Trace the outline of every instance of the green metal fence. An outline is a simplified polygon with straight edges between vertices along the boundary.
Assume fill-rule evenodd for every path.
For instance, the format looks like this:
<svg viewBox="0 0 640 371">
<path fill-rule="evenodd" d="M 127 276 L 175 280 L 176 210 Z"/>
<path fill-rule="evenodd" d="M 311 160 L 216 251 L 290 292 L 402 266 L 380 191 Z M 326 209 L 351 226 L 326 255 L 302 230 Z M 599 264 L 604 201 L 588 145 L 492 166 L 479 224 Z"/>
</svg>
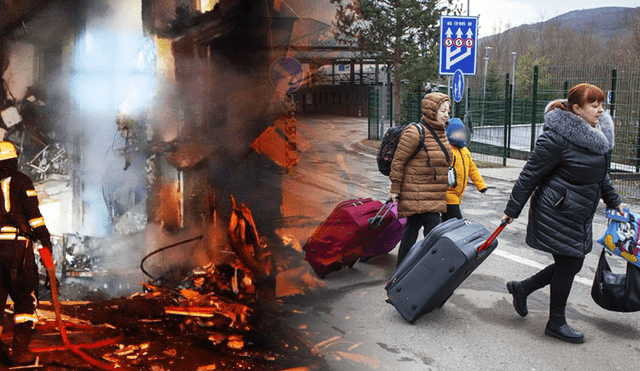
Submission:
<svg viewBox="0 0 640 371">
<path fill-rule="evenodd" d="M 424 93 L 413 92 L 409 92 L 404 95 L 402 102 L 403 117 L 402 124 L 406 125 L 406 124 L 419 122 L 422 116 L 422 106 L 421 104 Z"/>
<path fill-rule="evenodd" d="M 368 140 L 379 140 L 380 132 L 379 128 L 380 118 L 380 91 L 370 86 L 368 94 L 368 105 L 369 109 L 368 118 Z"/>
<path fill-rule="evenodd" d="M 483 95 L 484 76 L 469 76 L 467 81 L 469 92 L 469 114 L 465 120 L 471 135 L 469 147 L 481 161 L 505 165 L 508 158 L 526 160 L 534 147 L 537 136 L 541 133 L 544 120 L 544 111 L 549 102 L 567 97 L 568 90 L 577 84 L 585 82 L 599 86 L 607 96 L 605 107 L 614 116 L 616 144 L 611 156 L 610 174 L 618 192 L 628 199 L 640 200 L 640 63 L 619 65 L 535 67 L 528 78 L 516 80 L 514 90 L 510 74 L 494 77 Z M 451 114 L 464 120 L 466 95 L 460 103 L 454 103 Z"/>
<path fill-rule="evenodd" d="M 373 140 L 380 140 L 382 136 L 390 126 L 391 118 L 393 114 L 392 91 L 392 85 L 377 85 L 373 86 L 370 86 L 368 96 L 369 101 L 368 130 L 368 139 Z M 380 127 L 383 112 L 384 116 L 383 128 Z M 383 107 L 383 92 L 384 94 L 384 110 Z"/>
</svg>

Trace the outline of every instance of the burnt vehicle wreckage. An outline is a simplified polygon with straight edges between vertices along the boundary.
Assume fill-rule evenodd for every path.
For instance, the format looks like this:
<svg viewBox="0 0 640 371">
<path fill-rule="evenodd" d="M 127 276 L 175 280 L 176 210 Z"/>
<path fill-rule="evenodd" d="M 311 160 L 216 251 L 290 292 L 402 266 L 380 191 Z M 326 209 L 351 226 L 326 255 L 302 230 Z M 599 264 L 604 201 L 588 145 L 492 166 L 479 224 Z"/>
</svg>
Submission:
<svg viewBox="0 0 640 371">
<path fill-rule="evenodd" d="M 209 9 L 194 10 L 188 6 L 196 1 L 143 0 L 140 8 L 145 34 L 165 56 L 145 56 L 166 88 L 157 91 L 141 111 L 128 111 L 125 103 L 109 118 L 116 134 L 108 151 L 125 165 L 103 175 L 100 198 L 107 210 L 111 238 L 64 231 L 54 237 L 55 272 L 49 264 L 41 268 L 41 284 L 54 273 L 62 283 L 51 285 L 51 291 L 40 287 L 39 321 L 30 349 L 39 356 L 35 364 L 24 368 L 55 370 L 86 369 L 175 370 L 253 369 L 258 370 L 308 370 L 324 367 L 324 361 L 301 337 L 281 320 L 275 290 L 275 277 L 282 264 L 276 262 L 276 256 L 287 254 L 275 250 L 285 244 L 272 229 L 279 215 L 279 202 L 265 201 L 252 180 L 282 177 L 284 166 L 248 158 L 253 141 L 270 128 L 284 109 L 284 94 L 264 97 L 266 91 L 272 91 L 268 77 L 269 62 L 276 57 L 267 38 L 271 17 L 277 14 L 272 1 L 221 0 Z M 71 114 L 76 107 L 63 98 L 67 91 L 58 85 L 40 92 L 35 83 L 13 97 L 21 69 L 3 81 L 1 110 L 4 138 L 17 144 L 20 154 L 20 169 L 42 184 L 55 180 L 58 188 L 72 188 L 70 211 L 75 227 L 92 222 L 84 216 L 87 190 L 96 178 L 86 178 L 86 157 L 95 155 L 84 146 L 87 131 L 66 129 L 64 123 L 89 117 Z M 11 22 L 2 22 L 2 73 L 15 67 L 19 52 L 43 49 L 45 55 L 63 65 L 68 45 L 58 39 L 52 47 L 50 39 L 69 34 L 73 38 L 92 22 L 88 19 L 108 9 L 74 0 L 32 1 L 2 3 L 0 11 L 11 15 Z M 58 81 L 89 73 L 76 65 L 69 75 L 43 67 L 40 75 L 55 74 Z M 5 344 L 12 335 L 11 312 L 7 310 L 2 337 Z M 59 197 L 45 185 L 38 188 L 39 197 Z M 46 21 L 65 14 L 57 29 Z M 136 287 L 131 281 L 140 281 L 140 270 L 148 277 Z M 169 61 L 172 67 L 158 72 L 157 68 Z M 123 258 L 133 247 L 139 254 Z M 31 43 L 36 46 L 21 49 L 14 46 Z M 236 124 L 246 121 L 239 136 Z M 119 271 L 116 261 L 128 260 Z M 133 171 L 136 179 L 123 181 Z M 39 83 L 53 82 L 51 75 Z M 128 276 L 125 285 L 119 278 Z"/>
</svg>

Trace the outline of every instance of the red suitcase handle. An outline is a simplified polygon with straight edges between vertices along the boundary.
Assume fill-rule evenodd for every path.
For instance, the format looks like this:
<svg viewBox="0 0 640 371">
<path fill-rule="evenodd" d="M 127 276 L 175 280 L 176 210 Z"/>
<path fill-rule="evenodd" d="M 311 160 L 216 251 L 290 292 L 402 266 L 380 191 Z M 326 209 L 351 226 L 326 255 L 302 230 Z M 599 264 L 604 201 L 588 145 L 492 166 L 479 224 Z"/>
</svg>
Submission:
<svg viewBox="0 0 640 371">
<path fill-rule="evenodd" d="M 491 235 L 483 244 L 478 250 L 478 252 L 481 252 L 489 248 L 490 245 L 495 241 L 498 236 L 504 229 L 508 223 L 506 219 L 500 225 Z"/>
<path fill-rule="evenodd" d="M 392 199 L 388 199 L 383 206 L 374 217 L 368 220 L 370 230 L 380 226 L 387 215 L 391 210 L 395 204 L 396 202 Z M 382 211 L 385 210 L 386 208 L 386 211 L 381 215 Z"/>
</svg>

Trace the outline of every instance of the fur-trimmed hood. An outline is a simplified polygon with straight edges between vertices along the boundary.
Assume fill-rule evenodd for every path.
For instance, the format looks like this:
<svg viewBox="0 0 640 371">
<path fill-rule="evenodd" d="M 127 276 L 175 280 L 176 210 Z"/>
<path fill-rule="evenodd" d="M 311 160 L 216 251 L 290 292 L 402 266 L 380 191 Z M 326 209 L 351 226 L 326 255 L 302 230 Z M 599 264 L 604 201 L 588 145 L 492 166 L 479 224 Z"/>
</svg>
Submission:
<svg viewBox="0 0 640 371">
<path fill-rule="evenodd" d="M 545 114 L 545 130 L 552 130 L 573 144 L 597 154 L 605 154 L 614 147 L 615 141 L 614 124 L 611 116 L 607 111 L 603 112 L 599 120 L 600 130 L 592 127 L 575 114 L 557 108 Z"/>
</svg>

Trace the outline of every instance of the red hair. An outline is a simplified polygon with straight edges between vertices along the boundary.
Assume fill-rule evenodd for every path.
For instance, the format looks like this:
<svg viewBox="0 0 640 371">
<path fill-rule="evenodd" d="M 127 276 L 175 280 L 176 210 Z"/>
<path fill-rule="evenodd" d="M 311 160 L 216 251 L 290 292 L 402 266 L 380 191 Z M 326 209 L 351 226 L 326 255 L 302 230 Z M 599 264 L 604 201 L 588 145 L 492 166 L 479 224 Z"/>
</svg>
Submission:
<svg viewBox="0 0 640 371">
<path fill-rule="evenodd" d="M 569 92 L 567 101 L 557 101 L 551 104 L 548 109 L 547 112 L 557 108 L 574 113 L 573 108 L 576 104 L 581 107 L 594 102 L 602 103 L 605 99 L 605 95 L 601 89 L 594 85 L 583 83 L 574 86 Z"/>
</svg>

